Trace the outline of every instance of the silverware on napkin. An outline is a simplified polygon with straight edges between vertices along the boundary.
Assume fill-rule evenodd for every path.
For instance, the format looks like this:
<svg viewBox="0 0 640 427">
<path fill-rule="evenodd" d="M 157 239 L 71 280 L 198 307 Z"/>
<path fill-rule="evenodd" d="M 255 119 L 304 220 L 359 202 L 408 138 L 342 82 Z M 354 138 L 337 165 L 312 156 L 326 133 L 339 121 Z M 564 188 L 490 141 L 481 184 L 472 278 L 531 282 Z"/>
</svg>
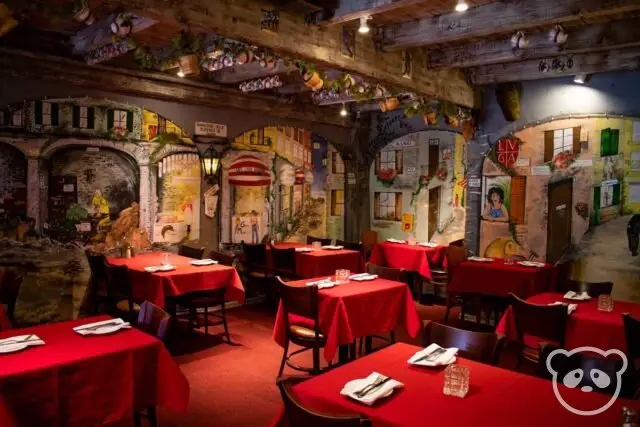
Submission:
<svg viewBox="0 0 640 427">
<path fill-rule="evenodd" d="M 20 340 L 16 340 L 6 341 L 0 343 L 0 346 L 11 345 L 23 343 L 26 343 L 32 341 L 38 341 L 36 340 L 31 340 L 32 336 L 33 338 L 35 336 L 32 334 L 30 335 L 29 335 L 25 338 Z"/>
<path fill-rule="evenodd" d="M 362 389 L 353 393 L 359 398 L 361 398 L 369 394 L 373 391 L 379 388 L 387 382 L 391 380 L 391 378 L 390 377 L 386 377 L 378 376 L 374 382 L 374 383 L 368 385 Z"/>
<path fill-rule="evenodd" d="M 420 361 L 434 362 L 442 355 L 447 351 L 446 349 L 439 347 L 433 351 L 419 358 L 412 363 L 422 362 Z"/>
<path fill-rule="evenodd" d="M 76 328 L 76 331 L 87 331 L 101 329 L 99 328 L 114 326 L 119 325 L 123 325 L 124 323 L 125 322 L 114 321 L 112 322 L 104 323 L 102 324 L 84 327 L 82 326 Z"/>
</svg>

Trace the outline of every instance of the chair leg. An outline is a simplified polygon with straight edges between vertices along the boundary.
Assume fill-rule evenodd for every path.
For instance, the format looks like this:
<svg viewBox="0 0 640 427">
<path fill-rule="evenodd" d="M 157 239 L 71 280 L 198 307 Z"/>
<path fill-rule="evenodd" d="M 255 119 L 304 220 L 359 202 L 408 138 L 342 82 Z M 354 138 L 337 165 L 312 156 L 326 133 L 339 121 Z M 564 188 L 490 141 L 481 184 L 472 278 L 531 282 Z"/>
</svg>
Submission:
<svg viewBox="0 0 640 427">
<path fill-rule="evenodd" d="M 195 315 L 195 309 L 193 308 L 189 308 L 189 322 L 188 320 L 190 330 L 193 331 L 195 327 L 194 321 Z"/>
<path fill-rule="evenodd" d="M 147 410 L 148 412 L 148 417 L 149 425 L 152 427 L 157 427 L 158 425 L 157 420 L 156 407 L 154 406 L 149 406 Z"/>
<path fill-rule="evenodd" d="M 206 305 L 204 308 L 204 314 L 205 330 L 205 334 L 208 335 L 208 324 L 209 326 L 208 317 L 208 308 Z"/>
<path fill-rule="evenodd" d="M 134 411 L 133 416 L 134 422 L 134 426 L 136 427 L 140 427 L 142 426 L 142 422 L 140 413 L 136 411 Z"/>
<path fill-rule="evenodd" d="M 396 342 L 395 339 L 395 331 L 392 330 L 390 333 L 390 343 L 392 344 Z"/>
<path fill-rule="evenodd" d="M 316 347 L 315 346 L 312 350 L 313 358 L 313 374 L 319 374 L 320 372 L 320 349 Z"/>
<path fill-rule="evenodd" d="M 228 344 L 232 344 L 230 337 L 227 320 L 226 311 L 226 306 L 224 301 L 221 306 L 221 316 L 222 314 L 223 325 Z"/>
<path fill-rule="evenodd" d="M 444 318 L 443 324 L 448 325 L 450 311 L 451 309 L 453 297 L 449 296 L 447 298 L 446 308 Z"/>
<path fill-rule="evenodd" d="M 284 348 L 283 355 L 279 371 L 278 376 L 279 377 L 281 377 L 284 370 L 285 365 L 288 353 L 289 342 L 287 339 L 287 341 Z"/>
</svg>

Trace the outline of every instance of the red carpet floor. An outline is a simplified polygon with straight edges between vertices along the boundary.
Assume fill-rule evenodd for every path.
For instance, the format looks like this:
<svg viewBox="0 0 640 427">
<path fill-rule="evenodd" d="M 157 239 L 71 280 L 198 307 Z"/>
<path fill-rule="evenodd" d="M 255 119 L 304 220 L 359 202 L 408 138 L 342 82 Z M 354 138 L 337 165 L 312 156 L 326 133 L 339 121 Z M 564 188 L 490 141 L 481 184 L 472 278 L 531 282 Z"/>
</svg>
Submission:
<svg viewBox="0 0 640 427">
<path fill-rule="evenodd" d="M 187 426 L 191 427 L 210 426 L 268 426 L 280 410 L 280 398 L 275 383 L 283 351 L 271 338 L 275 314 L 268 311 L 261 305 L 239 307 L 228 311 L 229 327 L 234 345 L 227 344 L 221 337 L 222 327 L 216 326 L 209 329 L 210 336 L 198 335 L 188 337 L 182 336 L 171 347 L 175 357 L 189 381 L 191 390 L 190 405 L 186 414 L 178 415 L 160 409 L 159 422 L 162 427 Z M 444 313 L 443 307 L 431 306 L 417 306 L 421 318 L 441 321 Z M 397 331 L 398 341 L 420 343 L 421 337 L 412 340 L 402 331 Z M 306 362 L 309 367 L 312 362 L 304 360 L 308 355 L 304 353 L 296 360 L 301 364 Z M 286 368 L 285 375 L 301 375 L 302 373 Z M 457 316 L 458 311 L 453 311 L 451 318 Z"/>
</svg>

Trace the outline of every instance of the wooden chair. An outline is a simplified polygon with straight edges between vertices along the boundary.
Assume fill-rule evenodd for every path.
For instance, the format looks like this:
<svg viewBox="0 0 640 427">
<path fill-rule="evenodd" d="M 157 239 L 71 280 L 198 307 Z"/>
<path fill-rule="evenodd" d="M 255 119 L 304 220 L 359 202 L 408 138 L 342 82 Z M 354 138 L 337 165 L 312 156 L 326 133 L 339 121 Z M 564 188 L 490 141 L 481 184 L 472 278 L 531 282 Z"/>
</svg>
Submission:
<svg viewBox="0 0 640 427">
<path fill-rule="evenodd" d="M 271 287 L 273 275 L 267 263 L 267 245 L 262 243 L 254 244 L 250 244 L 243 242 L 241 243 L 244 257 L 243 261 L 246 268 L 246 278 L 251 290 L 255 289 L 258 286 L 267 286 L 266 291 L 268 301 L 272 306 L 274 302 L 270 300 L 274 297 Z"/>
<path fill-rule="evenodd" d="M 569 279 L 565 282 L 564 287 L 560 289 L 560 292 L 564 293 L 568 291 L 583 292 L 587 292 L 592 298 L 596 298 L 599 296 L 604 294 L 607 295 L 611 294 L 613 287 L 613 282 L 587 282 L 572 280 Z"/>
<path fill-rule="evenodd" d="M 228 344 L 232 344 L 230 337 L 226 313 L 226 288 L 199 291 L 196 291 L 171 298 L 177 307 L 184 307 L 188 313 L 189 328 L 194 331 L 196 323 L 199 328 L 198 314 L 198 310 L 203 310 L 205 332 L 208 336 L 208 330 L 209 326 L 223 325 L 224 333 Z M 219 312 L 209 312 L 209 308 L 221 307 Z M 212 316 L 220 320 L 213 322 L 209 322 L 209 316 Z"/>
<path fill-rule="evenodd" d="M 369 427 L 372 425 L 370 420 L 363 416 L 358 414 L 331 414 L 319 412 L 305 406 L 296 398 L 293 389 L 294 385 L 305 380 L 301 378 L 278 378 L 277 383 L 282 397 L 289 426 L 324 427 Z"/>
<path fill-rule="evenodd" d="M 445 292 L 448 285 L 454 276 L 459 267 L 467 258 L 467 250 L 463 247 L 450 245 L 446 248 L 445 257 L 447 262 L 446 277 L 446 282 L 444 285 L 440 285 L 440 283 L 444 283 L 443 276 L 439 277 L 439 285 L 444 287 Z M 451 295 L 447 292 L 447 300 L 445 313 L 444 324 L 448 323 L 449 314 L 452 307 L 461 302 L 455 295 Z M 464 310 L 462 315 L 464 321 Z"/>
<path fill-rule="evenodd" d="M 332 241 L 332 239 L 330 238 L 320 238 L 312 236 L 307 236 L 307 244 L 311 244 L 314 242 L 321 242 L 322 246 L 331 245 Z"/>
<path fill-rule="evenodd" d="M 634 399 L 640 398 L 640 319 L 635 318 L 629 313 L 624 313 L 622 316 L 623 320 L 626 345 L 626 353 L 629 364 L 628 370 L 633 381 L 633 387 L 635 391 L 634 395 Z"/>
<path fill-rule="evenodd" d="M 85 252 L 91 273 L 89 281 L 88 297 L 92 313 L 96 315 L 99 311 L 100 302 L 108 302 L 107 281 L 105 266 L 105 258 L 104 254 L 91 251 L 88 248 Z"/>
<path fill-rule="evenodd" d="M 366 263 L 366 272 L 370 274 L 374 274 L 378 276 L 383 279 L 406 283 L 410 282 L 409 281 L 409 275 L 407 271 L 403 269 L 399 269 L 395 268 L 385 267 L 370 263 Z"/>
<path fill-rule="evenodd" d="M 350 242 L 343 240 L 337 239 L 336 241 L 336 245 L 341 246 L 342 246 L 346 249 L 357 251 L 363 254 L 364 257 L 364 246 L 362 242 Z"/>
<path fill-rule="evenodd" d="M 107 280 L 107 291 L 109 304 L 109 313 L 115 316 L 121 316 L 131 323 L 135 324 L 141 306 L 134 300 L 132 286 L 129 277 L 127 266 L 114 266 L 109 264 L 106 259 L 104 264 Z"/>
<path fill-rule="evenodd" d="M 202 259 L 205 249 L 204 247 L 200 247 L 196 248 L 191 246 L 184 245 L 180 245 L 178 251 L 178 255 L 183 256 L 190 258 L 197 259 Z"/>
<path fill-rule="evenodd" d="M 149 301 L 144 301 L 141 305 L 137 320 L 137 328 L 155 337 L 164 342 L 168 335 L 171 319 L 171 315 L 159 307 Z"/>
<path fill-rule="evenodd" d="M 208 257 L 213 260 L 218 261 L 219 264 L 231 267 L 233 267 L 236 259 L 236 255 L 217 251 L 213 250 L 209 252 Z"/>
<path fill-rule="evenodd" d="M 373 230 L 365 230 L 362 234 L 362 243 L 364 248 L 364 252 L 365 260 L 368 260 L 372 251 L 373 247 L 377 244 L 378 238 L 378 232 Z"/>
<path fill-rule="evenodd" d="M 426 346 L 432 343 L 436 343 L 442 347 L 455 347 L 459 349 L 459 354 L 463 357 L 483 363 L 497 365 L 504 338 L 494 333 L 474 332 L 456 328 L 431 321 L 425 324 L 424 345 Z"/>
<path fill-rule="evenodd" d="M 448 246 L 465 247 L 465 241 L 464 239 L 460 239 L 458 240 L 457 240 L 449 242 Z"/>
<path fill-rule="evenodd" d="M 525 342 L 525 335 L 537 338 L 543 340 L 542 344 L 550 344 L 560 348 L 564 348 L 565 333 L 568 314 L 567 306 L 563 305 L 541 305 L 529 303 L 510 293 L 511 308 L 515 323 L 517 336 L 518 348 L 518 354 L 517 369 L 519 369 L 523 360 L 539 365 L 542 361 L 541 357 L 541 348 L 529 346 Z"/>
<path fill-rule="evenodd" d="M 286 280 L 294 280 L 299 278 L 296 272 L 296 252 L 295 248 L 279 249 L 271 245 L 271 252 L 273 263 L 273 268 L 275 273 Z"/>
<path fill-rule="evenodd" d="M 287 340 L 284 350 L 278 377 L 281 376 L 286 364 L 294 369 L 315 374 L 320 373 L 320 349 L 325 346 L 326 338 L 319 329 L 318 296 L 318 286 L 289 286 L 280 277 L 276 276 L 279 285 L 284 318 L 287 335 Z M 313 356 L 313 365 L 311 369 L 298 366 L 290 362 L 290 358 L 295 355 L 311 349 Z M 302 317 L 308 320 L 306 324 L 290 323 L 290 315 Z M 288 354 L 289 345 L 290 341 L 303 348 Z"/>
<path fill-rule="evenodd" d="M 9 320 L 14 327 L 16 326 L 15 315 L 15 309 L 17 300 L 24 277 L 21 271 L 14 268 L 5 267 L 0 269 L 0 303 L 6 305 L 7 309 L 6 313 Z"/>
</svg>

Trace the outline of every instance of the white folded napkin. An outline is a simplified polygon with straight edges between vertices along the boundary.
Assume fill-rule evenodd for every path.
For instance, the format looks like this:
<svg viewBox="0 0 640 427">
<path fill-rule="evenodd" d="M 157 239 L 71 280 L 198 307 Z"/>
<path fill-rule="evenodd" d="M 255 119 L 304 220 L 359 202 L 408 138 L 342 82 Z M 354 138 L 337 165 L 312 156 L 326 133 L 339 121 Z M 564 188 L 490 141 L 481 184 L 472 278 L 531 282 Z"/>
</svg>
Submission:
<svg viewBox="0 0 640 427">
<path fill-rule="evenodd" d="M 326 279 L 315 281 L 310 282 L 306 282 L 306 286 L 318 286 L 319 289 L 328 288 L 332 287 L 338 284 L 334 280 L 333 282 L 330 278 L 326 278 Z"/>
<path fill-rule="evenodd" d="M 356 394 L 367 386 L 381 380 L 385 380 L 389 378 L 376 372 L 374 372 L 365 378 L 353 380 L 346 383 L 340 393 L 366 405 L 371 406 L 378 400 L 391 394 L 394 389 L 404 387 L 404 384 L 394 379 L 390 379 L 361 397 Z"/>
<path fill-rule="evenodd" d="M 157 272 L 170 271 L 175 269 L 176 268 L 174 265 L 168 264 L 167 265 L 153 266 L 148 266 L 143 269 L 147 272 L 152 272 L 150 273 Z"/>
<path fill-rule="evenodd" d="M 420 242 L 416 245 L 428 247 L 434 248 L 432 247 L 437 247 L 438 245 L 434 243 L 428 242 Z"/>
<path fill-rule="evenodd" d="M 25 344 L 28 346 L 33 346 L 44 345 L 45 343 L 41 338 L 34 334 L 29 334 L 25 335 L 13 336 L 12 337 L 0 340 L 0 348 L 11 345 L 16 345 Z"/>
<path fill-rule="evenodd" d="M 314 250 L 313 248 L 303 247 L 298 247 L 294 249 L 296 250 L 294 251 L 299 252 L 310 252 Z"/>
<path fill-rule="evenodd" d="M 359 273 L 357 274 L 352 275 L 348 278 L 353 279 L 357 279 L 361 277 L 365 277 L 371 275 L 368 273 Z"/>
<path fill-rule="evenodd" d="M 118 329 L 126 329 L 131 328 L 131 325 L 127 322 L 120 318 L 116 318 L 114 319 L 108 319 L 103 321 L 95 322 L 78 326 L 73 328 L 74 331 L 81 335 L 85 335 L 100 334 L 100 329 L 111 327 L 118 327 Z"/>
<path fill-rule="evenodd" d="M 326 245 L 321 247 L 323 248 L 321 249 L 333 250 L 337 250 L 344 249 L 344 246 L 334 245 Z"/>
<path fill-rule="evenodd" d="M 197 266 L 203 266 L 207 265 L 218 264 L 218 261 L 210 259 L 204 259 L 200 260 L 193 260 L 189 261 L 189 264 Z"/>
<path fill-rule="evenodd" d="M 491 258 L 487 258 L 476 256 L 472 256 L 467 258 L 469 261 L 482 262 L 493 262 L 493 259 Z"/>
<path fill-rule="evenodd" d="M 519 261 L 518 264 L 523 266 L 534 267 L 538 267 L 540 268 L 545 267 L 545 264 L 541 262 L 527 261 Z"/>
<path fill-rule="evenodd" d="M 374 280 L 379 277 L 377 276 L 379 275 L 368 274 L 364 274 L 366 275 L 360 275 L 356 277 L 351 277 L 349 278 L 355 281 L 367 281 Z"/>
<path fill-rule="evenodd" d="M 588 294 L 587 292 L 578 293 L 574 291 L 567 291 L 569 292 L 565 293 L 563 297 L 567 299 L 576 300 L 582 300 L 580 301 L 590 300 L 591 298 Z"/>
<path fill-rule="evenodd" d="M 406 243 L 406 241 L 404 240 L 400 240 L 392 238 L 390 238 L 386 239 L 387 242 L 398 243 Z"/>
<path fill-rule="evenodd" d="M 572 313 L 577 310 L 578 306 L 577 304 L 568 304 L 560 301 L 556 301 L 556 302 L 548 304 L 548 305 L 552 306 L 559 305 L 563 305 L 567 306 L 569 316 Z"/>
<path fill-rule="evenodd" d="M 408 360 L 408 363 L 421 366 L 427 366 L 431 367 L 447 365 L 453 363 L 456 359 L 456 355 L 459 349 L 454 347 L 445 349 L 441 347 L 436 343 L 432 343 L 424 349 L 417 352 Z M 439 349 L 444 349 L 444 352 L 434 360 L 421 359 Z"/>
</svg>

